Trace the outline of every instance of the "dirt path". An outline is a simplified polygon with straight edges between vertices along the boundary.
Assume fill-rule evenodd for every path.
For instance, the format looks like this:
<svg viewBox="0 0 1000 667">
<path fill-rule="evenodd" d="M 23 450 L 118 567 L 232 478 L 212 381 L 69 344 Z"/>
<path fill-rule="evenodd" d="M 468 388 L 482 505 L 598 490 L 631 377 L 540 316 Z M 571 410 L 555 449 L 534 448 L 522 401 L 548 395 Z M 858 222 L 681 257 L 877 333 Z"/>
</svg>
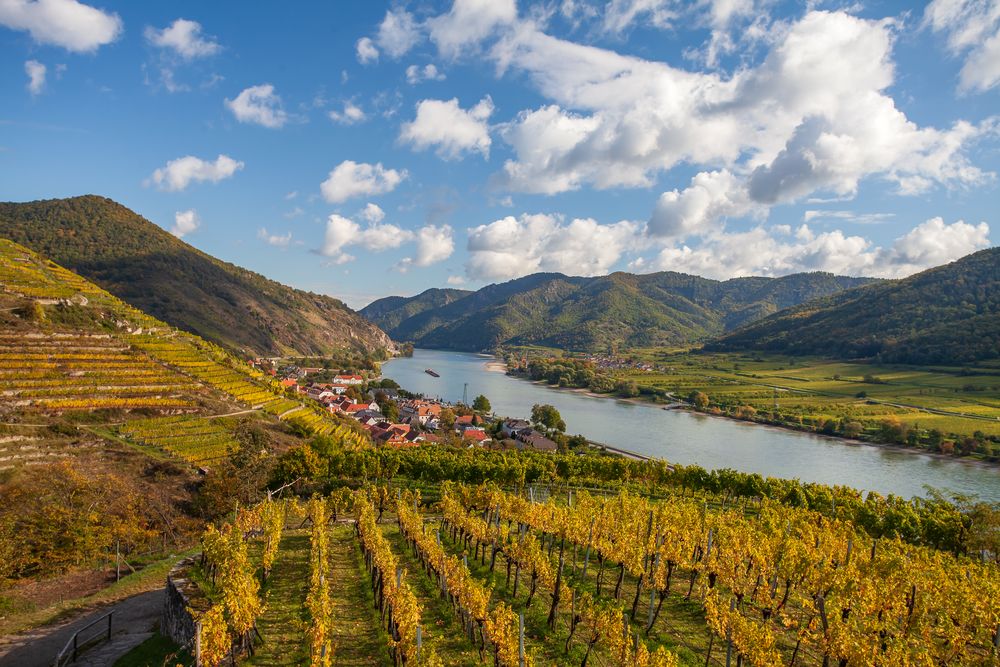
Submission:
<svg viewBox="0 0 1000 667">
<path fill-rule="evenodd" d="M 309 564 L 310 546 L 308 530 L 288 530 L 282 537 L 272 574 L 263 591 L 267 598 L 267 609 L 258 622 L 258 628 L 265 641 L 257 647 L 257 654 L 246 663 L 256 665 L 294 665 L 308 662 L 307 642 L 302 631 L 306 620 L 304 602 L 309 583 Z"/>
<path fill-rule="evenodd" d="M 333 661 L 335 665 L 385 665 L 390 664 L 385 634 L 380 631 L 379 617 L 373 606 L 372 594 L 361 559 L 360 548 L 353 533 L 353 527 L 341 525 L 331 529 L 330 548 L 330 579 L 333 587 L 332 594 L 335 644 Z"/>
<path fill-rule="evenodd" d="M 163 588 L 133 596 L 111 605 L 88 611 L 60 624 L 42 627 L 11 637 L 0 639 L 0 667 L 49 667 L 75 632 L 110 611 L 114 611 L 111 642 L 98 645 L 86 652 L 74 665 L 111 665 L 118 658 L 149 637 L 161 614 L 163 602 Z"/>
</svg>

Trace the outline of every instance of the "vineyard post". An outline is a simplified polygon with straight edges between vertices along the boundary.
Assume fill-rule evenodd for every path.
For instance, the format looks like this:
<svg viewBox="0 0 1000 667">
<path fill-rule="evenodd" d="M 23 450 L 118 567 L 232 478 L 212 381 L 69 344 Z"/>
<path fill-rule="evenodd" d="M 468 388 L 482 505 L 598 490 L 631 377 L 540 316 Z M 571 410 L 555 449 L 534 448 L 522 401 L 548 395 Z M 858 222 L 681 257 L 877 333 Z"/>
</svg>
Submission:
<svg viewBox="0 0 1000 667">
<path fill-rule="evenodd" d="M 525 658 L 524 635 L 524 613 L 520 612 L 518 616 L 518 652 L 519 656 L 518 660 L 519 667 L 525 667 Z"/>
<path fill-rule="evenodd" d="M 416 630 L 416 656 L 419 664 L 421 658 L 422 646 L 422 627 L 419 625 L 417 625 Z"/>
<path fill-rule="evenodd" d="M 731 663 L 732 647 L 733 649 L 731 626 L 731 619 L 727 624 L 726 638 L 727 640 L 726 667 L 730 667 Z M 730 604 L 730 615 L 732 615 L 735 609 L 736 598 L 732 597 Z"/>
<path fill-rule="evenodd" d="M 650 596 L 648 609 L 648 613 L 647 628 L 651 629 L 653 624 L 654 604 L 655 594 L 655 590 L 651 588 L 650 592 Z"/>
</svg>

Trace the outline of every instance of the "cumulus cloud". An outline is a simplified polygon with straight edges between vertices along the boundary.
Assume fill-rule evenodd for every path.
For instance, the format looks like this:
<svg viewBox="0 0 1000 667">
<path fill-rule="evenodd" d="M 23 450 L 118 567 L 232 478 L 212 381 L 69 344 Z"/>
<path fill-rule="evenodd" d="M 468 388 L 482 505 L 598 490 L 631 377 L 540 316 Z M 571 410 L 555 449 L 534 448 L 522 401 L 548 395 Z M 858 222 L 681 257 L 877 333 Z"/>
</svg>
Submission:
<svg viewBox="0 0 1000 667">
<path fill-rule="evenodd" d="M 261 227 L 258 231 L 258 238 L 271 246 L 282 248 L 287 248 L 291 242 L 293 233 L 289 232 L 283 235 L 269 233 L 266 228 Z"/>
<path fill-rule="evenodd" d="M 29 80 L 27 86 L 28 91 L 34 96 L 38 95 L 44 90 L 46 79 L 47 67 L 38 61 L 33 59 L 25 62 L 24 68 Z"/>
<path fill-rule="evenodd" d="M 225 104 L 239 122 L 255 124 L 274 129 L 283 127 L 289 119 L 282 107 L 281 98 L 274 91 L 274 86 L 270 84 L 263 84 L 244 89 L 234 100 L 226 99 Z"/>
<path fill-rule="evenodd" d="M 321 185 L 321 192 L 325 200 L 331 203 L 341 203 L 354 197 L 387 193 L 395 189 L 408 175 L 406 170 L 385 169 L 381 163 L 371 164 L 345 160 L 332 170 L 327 178 Z"/>
<path fill-rule="evenodd" d="M 206 161 L 194 156 L 186 156 L 169 161 L 164 167 L 156 169 L 149 180 L 153 184 L 159 189 L 172 192 L 181 191 L 187 188 L 189 184 L 199 182 L 217 182 L 231 177 L 244 167 L 244 163 L 221 153 L 214 162 Z"/>
<path fill-rule="evenodd" d="M 449 12 L 428 21 L 430 36 L 440 52 L 449 57 L 457 57 L 464 47 L 477 43 L 492 34 L 499 27 L 513 23 L 517 17 L 516 0 L 455 0 Z"/>
<path fill-rule="evenodd" d="M 379 55 L 379 51 L 370 37 L 363 37 L 356 42 L 356 57 L 361 64 L 367 64 L 378 61 Z"/>
<path fill-rule="evenodd" d="M 366 114 L 362 109 L 351 101 L 346 101 L 342 111 L 331 110 L 328 114 L 331 120 L 340 124 L 349 125 L 357 124 L 366 120 Z"/>
<path fill-rule="evenodd" d="M 757 209 L 739 179 L 727 170 L 712 172 L 703 172 L 696 175 L 689 186 L 682 191 L 674 190 L 662 193 L 657 201 L 648 225 L 650 235 L 665 237 L 681 237 L 701 232 L 718 220 L 730 217 L 741 217 Z"/>
<path fill-rule="evenodd" d="M 370 223 L 376 224 L 382 221 L 385 217 L 385 213 L 383 209 L 376 204 L 369 202 L 361 212 L 361 217 Z"/>
<path fill-rule="evenodd" d="M 411 50 L 421 40 L 421 33 L 413 15 L 404 9 L 400 8 L 393 10 L 389 10 L 380 24 L 375 40 L 379 47 L 392 58 L 399 58 Z"/>
<path fill-rule="evenodd" d="M 145 29 L 144 34 L 147 41 L 157 47 L 171 51 L 181 58 L 188 61 L 217 54 L 222 48 L 212 37 L 203 36 L 201 23 L 187 19 L 177 18 L 171 25 L 159 30 L 149 26 Z"/>
<path fill-rule="evenodd" d="M 201 220 L 194 209 L 190 209 L 185 211 L 179 211 L 175 213 L 175 222 L 169 232 L 179 238 L 181 238 L 197 230 L 201 224 Z"/>
<path fill-rule="evenodd" d="M 965 91 L 985 91 L 1000 83 L 1000 0 L 934 0 L 925 8 L 924 23 L 936 32 L 946 35 L 948 49 L 955 55 L 968 54 L 960 72 L 959 89 Z"/>
<path fill-rule="evenodd" d="M 457 275 L 450 275 L 446 280 L 446 285 L 458 287 L 464 285 L 467 281 L 463 276 Z"/>
<path fill-rule="evenodd" d="M 411 65 L 406 68 L 406 79 L 409 84 L 414 85 L 424 81 L 441 81 L 446 79 L 445 75 L 432 63 L 420 67 L 416 65 Z"/>
<path fill-rule="evenodd" d="M 467 110 L 461 108 L 456 98 L 447 101 L 439 100 L 424 100 L 418 103 L 416 117 L 412 122 L 403 124 L 400 135 L 400 140 L 421 151 L 435 146 L 437 154 L 444 159 L 458 159 L 468 152 L 478 152 L 488 158 L 491 141 L 489 131 L 488 120 L 494 109 L 492 100 L 488 95 L 473 107 Z"/>
<path fill-rule="evenodd" d="M 708 165 L 688 187 L 667 195 L 655 217 L 662 219 L 669 204 L 688 206 L 673 223 L 652 222 L 654 230 L 680 226 L 697 234 L 699 211 L 703 230 L 725 217 L 755 213 L 814 194 L 852 196 L 863 178 L 880 178 L 896 185 L 899 194 L 913 194 L 930 188 L 975 186 L 993 178 L 969 162 L 968 148 L 983 137 L 997 134 L 997 121 L 993 117 L 976 124 L 960 121 L 947 128 L 921 127 L 906 117 L 886 92 L 895 80 L 891 53 L 896 23 L 890 20 L 867 20 L 842 12 L 813 11 L 775 31 L 769 52 L 758 65 L 740 68 L 727 77 L 711 71 L 690 71 L 552 37 L 525 19 L 503 30 L 488 52 L 500 74 L 512 70 L 524 73 L 552 103 L 524 111 L 500 129 L 500 137 L 513 148 L 514 157 L 507 161 L 495 182 L 510 191 L 552 194 L 588 187 L 649 187 L 659 174 L 681 164 Z M 705 194 L 720 195 L 721 201 L 707 202 Z"/>
<path fill-rule="evenodd" d="M 721 230 L 706 235 L 697 247 L 682 245 L 665 247 L 652 261 L 638 260 L 629 265 L 634 271 L 672 270 L 720 279 L 751 275 L 775 276 L 804 271 L 826 271 L 838 274 L 886 277 L 901 277 L 954 260 L 989 245 L 989 226 L 985 223 L 973 225 L 960 221 L 947 225 L 939 216 L 920 224 L 885 248 L 876 246 L 862 236 L 848 236 L 838 229 L 818 234 L 804 224 L 794 231 L 785 226 L 759 227 L 743 232 L 727 233 Z"/>
<path fill-rule="evenodd" d="M 27 31 L 37 43 L 58 46 L 73 52 L 93 52 L 101 46 L 114 42 L 120 35 L 123 29 L 123 23 L 117 14 L 109 13 L 74 0 L 0 0 L 0 24 L 15 30 Z"/>
<path fill-rule="evenodd" d="M 337 214 L 333 214 L 328 217 L 323 246 L 320 251 L 323 255 L 331 258 L 336 264 L 347 263 L 355 258 L 347 253 L 345 249 L 351 246 L 358 246 L 373 252 L 380 252 L 391 249 L 398 248 L 415 237 L 413 232 L 388 223 L 376 222 L 363 227 L 352 219 Z"/>
<path fill-rule="evenodd" d="M 602 225 L 591 219 L 575 219 L 566 225 L 559 216 L 543 214 L 523 214 L 517 218 L 510 216 L 470 229 L 468 244 L 469 258 L 466 264 L 466 275 L 473 280 L 506 280 L 541 271 L 552 271 L 585 276 L 605 274 L 637 240 L 641 225 L 628 221 Z"/>
<path fill-rule="evenodd" d="M 412 261 L 415 266 L 424 267 L 446 260 L 451 256 L 454 250 L 454 243 L 452 229 L 449 225 L 426 225 L 416 232 L 416 253 Z"/>
</svg>

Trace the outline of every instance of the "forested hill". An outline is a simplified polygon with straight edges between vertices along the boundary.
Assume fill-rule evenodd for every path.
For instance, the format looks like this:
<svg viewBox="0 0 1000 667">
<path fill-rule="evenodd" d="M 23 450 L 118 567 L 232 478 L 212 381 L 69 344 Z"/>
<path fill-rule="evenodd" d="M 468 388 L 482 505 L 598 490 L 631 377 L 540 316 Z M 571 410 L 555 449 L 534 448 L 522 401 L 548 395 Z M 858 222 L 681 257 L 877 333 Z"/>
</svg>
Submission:
<svg viewBox="0 0 1000 667">
<path fill-rule="evenodd" d="M 408 341 L 424 347 L 473 351 L 487 350 L 503 344 L 536 344 L 575 350 L 603 351 L 615 347 L 687 345 L 700 342 L 804 301 L 872 282 L 871 279 L 842 277 L 824 273 L 806 273 L 777 278 L 750 277 L 719 281 L 672 272 L 639 275 L 619 273 L 593 278 L 570 277 L 560 274 L 542 273 L 483 288 L 475 292 L 450 294 L 447 299 L 441 297 L 442 290 L 432 290 L 411 298 L 391 297 L 373 302 L 360 312 L 384 328 L 395 340 Z"/>
<path fill-rule="evenodd" d="M 48 256 L 129 303 L 168 323 L 231 348 L 257 355 L 301 354 L 323 354 L 345 349 L 365 353 L 392 346 L 386 334 L 337 299 L 291 288 L 197 250 L 122 205 L 100 196 L 86 196 L 24 203 L 0 203 L 0 235 Z"/>
<path fill-rule="evenodd" d="M 729 350 L 755 349 L 795 354 L 816 354 L 840 357 L 877 357 L 881 360 L 902 363 L 963 363 L 1000 358 L 1000 248 L 991 248 L 904 279 L 870 285 L 806 303 L 738 330 L 710 344 L 712 349 Z"/>
</svg>

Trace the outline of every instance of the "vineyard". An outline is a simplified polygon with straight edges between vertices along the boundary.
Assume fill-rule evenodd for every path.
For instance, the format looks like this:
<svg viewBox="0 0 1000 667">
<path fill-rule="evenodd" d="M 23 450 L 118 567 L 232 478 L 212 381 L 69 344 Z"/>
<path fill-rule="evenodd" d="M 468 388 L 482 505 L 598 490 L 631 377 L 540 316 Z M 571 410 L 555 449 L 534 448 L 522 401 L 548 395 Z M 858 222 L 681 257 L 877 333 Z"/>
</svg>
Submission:
<svg viewBox="0 0 1000 667">
<path fill-rule="evenodd" d="M 0 392 L 9 406 L 23 410 L 57 411 L 83 409 L 128 408 L 189 409 L 196 406 L 190 394 L 202 392 L 201 387 L 183 375 L 173 372 L 145 356 L 132 350 L 110 335 L 71 333 L 0 333 Z"/>
<path fill-rule="evenodd" d="M 543 500 L 532 492 L 512 494 L 491 486 L 471 487 L 445 484 L 438 505 L 424 508 L 414 492 L 374 488 L 352 492 L 345 489 L 305 502 L 272 500 L 238 514 L 235 525 L 209 529 L 203 540 L 208 566 L 202 579 L 216 603 L 201 640 L 206 664 L 221 664 L 232 645 L 252 664 L 273 664 L 268 656 L 293 655 L 312 665 L 349 664 L 358 643 L 384 653 L 384 660 L 365 664 L 625 665 L 996 665 L 1000 626 L 1000 575 L 996 566 L 890 540 L 873 540 L 850 523 L 766 502 L 747 512 L 738 507 L 712 509 L 692 500 L 654 501 L 626 493 L 602 497 L 574 490 Z M 343 619 L 335 609 L 353 609 L 351 639 L 343 643 Z M 230 565 L 229 579 L 210 583 L 222 562 Z M 292 587 L 270 588 L 278 580 L 300 582 Z M 279 620 L 307 618 L 298 629 Z M 208 660 L 203 647 L 216 647 Z"/>
<path fill-rule="evenodd" d="M 234 421 L 223 418 L 210 418 L 198 416 L 172 416 L 167 417 L 130 421 L 119 427 L 119 434 L 146 445 L 152 446 L 199 466 L 213 462 L 226 455 L 228 449 L 237 447 L 233 434 Z"/>
</svg>

